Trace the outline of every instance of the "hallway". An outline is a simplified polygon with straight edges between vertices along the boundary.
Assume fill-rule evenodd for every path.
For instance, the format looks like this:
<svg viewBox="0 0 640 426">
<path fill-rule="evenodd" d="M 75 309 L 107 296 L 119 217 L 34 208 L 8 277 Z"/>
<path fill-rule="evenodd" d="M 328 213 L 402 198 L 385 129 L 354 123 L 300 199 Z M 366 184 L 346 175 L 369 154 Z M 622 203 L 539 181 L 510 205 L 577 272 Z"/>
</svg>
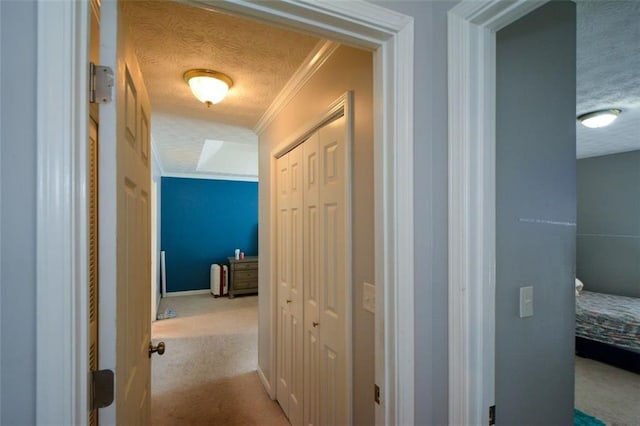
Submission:
<svg viewBox="0 0 640 426">
<path fill-rule="evenodd" d="M 152 363 L 152 424 L 158 426 L 187 425 L 261 425 L 276 426 L 289 424 L 277 403 L 271 400 L 262 385 L 256 372 L 257 358 L 257 296 L 237 297 L 233 299 L 221 298 L 214 299 L 210 294 L 164 298 L 161 302 L 159 312 L 169 308 L 177 313 L 175 318 L 156 321 L 152 325 L 152 338 L 155 344 L 160 340 L 166 342 L 166 353 L 162 356 L 154 355 Z"/>
</svg>

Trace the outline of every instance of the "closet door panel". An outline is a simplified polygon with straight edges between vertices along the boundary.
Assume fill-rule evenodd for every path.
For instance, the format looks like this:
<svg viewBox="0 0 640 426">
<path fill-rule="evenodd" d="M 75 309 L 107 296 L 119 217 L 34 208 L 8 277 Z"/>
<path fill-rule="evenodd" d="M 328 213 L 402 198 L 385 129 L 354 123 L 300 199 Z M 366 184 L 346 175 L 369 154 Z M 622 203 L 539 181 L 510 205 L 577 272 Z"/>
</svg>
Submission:
<svg viewBox="0 0 640 426">
<path fill-rule="evenodd" d="M 348 267 L 349 258 L 348 245 L 348 186 L 349 180 L 348 173 L 345 117 L 343 116 L 322 127 L 318 132 L 319 169 L 320 255 L 319 281 L 320 285 L 319 321 L 321 352 L 321 371 L 320 402 L 321 424 L 334 425 L 350 424 L 349 408 L 350 400 L 350 374 L 347 357 L 348 343 L 347 326 L 351 324 L 347 314 L 347 303 L 350 303 L 350 281 Z"/>
<path fill-rule="evenodd" d="M 350 302 L 349 200 L 348 150 L 345 118 L 341 117 L 321 128 L 304 142 L 277 161 L 277 295 L 278 306 L 277 343 L 277 398 L 292 425 L 344 425 L 350 423 L 351 377 L 348 367 L 349 334 L 346 329 L 350 324 L 348 307 Z"/>
<path fill-rule="evenodd" d="M 291 250 L 290 254 L 291 272 L 291 279 L 289 287 L 289 296 L 286 302 L 288 304 L 291 338 L 291 345 L 289 349 L 291 356 L 291 374 L 289 394 L 289 420 L 293 426 L 303 425 L 304 357 L 303 295 L 304 293 L 303 278 L 303 148 L 300 144 L 289 153 L 290 201 L 289 205 L 291 233 Z"/>
<path fill-rule="evenodd" d="M 277 377 L 276 391 L 277 399 L 285 414 L 289 417 L 289 400 L 291 376 L 291 356 L 289 348 L 291 347 L 291 336 L 290 329 L 288 299 L 291 279 L 290 234 L 291 227 L 290 222 L 290 193 L 289 156 L 285 155 L 277 160 L 276 164 L 277 182 L 277 191 L 276 254 L 277 270 L 276 274 L 277 288 L 277 330 L 276 343 L 277 369 L 276 373 Z"/>
<path fill-rule="evenodd" d="M 304 422 L 307 426 L 320 425 L 320 359 L 319 316 L 320 294 L 319 271 L 320 256 L 319 209 L 319 175 L 318 134 L 314 133 L 303 145 L 304 171 L 304 225 L 303 244 L 305 301 L 304 308 L 305 340 L 304 344 L 305 356 L 305 395 Z"/>
</svg>

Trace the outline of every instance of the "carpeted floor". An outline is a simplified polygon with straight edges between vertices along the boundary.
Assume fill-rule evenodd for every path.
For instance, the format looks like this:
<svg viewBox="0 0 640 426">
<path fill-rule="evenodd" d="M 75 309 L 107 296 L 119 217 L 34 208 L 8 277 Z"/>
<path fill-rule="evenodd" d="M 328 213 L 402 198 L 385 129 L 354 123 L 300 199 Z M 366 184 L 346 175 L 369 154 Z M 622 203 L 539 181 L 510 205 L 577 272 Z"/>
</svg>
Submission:
<svg viewBox="0 0 640 426">
<path fill-rule="evenodd" d="M 576 357 L 575 384 L 575 407 L 583 412 L 596 417 L 611 426 L 640 426 L 640 375 L 623 370 L 586 358 Z"/>
<path fill-rule="evenodd" d="M 154 322 L 152 326 L 152 338 L 155 343 L 162 339 L 168 348 L 163 356 L 154 355 L 152 366 L 152 424 L 157 426 L 220 425 L 238 426 L 243 425 L 285 426 L 289 424 L 277 403 L 269 398 L 256 373 L 257 359 L 257 296 L 215 299 L 208 295 L 162 298 L 159 313 L 171 307 L 178 317 Z M 576 408 L 613 426 L 640 426 L 640 376 L 592 360 L 576 357 Z"/>
<path fill-rule="evenodd" d="M 152 366 L 152 424 L 157 426 L 190 425 L 247 425 L 284 426 L 289 424 L 278 404 L 270 399 L 257 376 L 257 296 L 237 297 L 233 299 L 221 298 L 215 299 L 209 295 L 162 298 L 159 313 L 170 307 L 176 312 L 177 318 L 155 321 L 152 326 L 152 338 L 155 344 L 160 340 L 166 342 L 166 353 L 162 356 L 154 355 Z"/>
</svg>

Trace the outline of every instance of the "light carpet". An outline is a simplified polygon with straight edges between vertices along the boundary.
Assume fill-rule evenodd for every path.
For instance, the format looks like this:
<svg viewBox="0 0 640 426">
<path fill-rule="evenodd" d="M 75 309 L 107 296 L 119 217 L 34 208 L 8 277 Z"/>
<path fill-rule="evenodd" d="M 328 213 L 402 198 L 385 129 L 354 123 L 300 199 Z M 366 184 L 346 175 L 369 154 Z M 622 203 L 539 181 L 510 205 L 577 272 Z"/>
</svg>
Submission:
<svg viewBox="0 0 640 426">
<path fill-rule="evenodd" d="M 153 343 L 164 340 L 168 348 L 163 356 L 154 355 L 152 363 L 152 424 L 158 426 L 189 425 L 246 425 L 285 426 L 289 424 L 278 404 L 270 399 L 257 376 L 257 296 L 215 299 L 209 295 L 162 298 L 159 312 L 171 307 L 178 317 L 154 322 L 152 326 Z M 612 426 L 640 426 L 640 376 L 593 360 L 576 357 L 575 407 L 584 412 L 597 417 Z"/>
<path fill-rule="evenodd" d="M 270 399 L 260 381 L 256 371 L 257 361 L 257 296 L 237 297 L 233 299 L 221 298 L 215 299 L 209 295 L 162 298 L 159 313 L 170 307 L 177 313 L 177 317 L 154 322 L 152 326 L 152 339 L 154 344 L 161 340 L 166 343 L 166 353 L 162 356 L 154 355 L 152 362 L 152 424 L 159 426 L 188 425 L 260 425 L 277 426 L 289 424 L 278 404 Z"/>
<path fill-rule="evenodd" d="M 575 408 L 603 420 L 607 425 L 616 426 L 640 426 L 640 375 L 620 369 L 586 358 L 576 357 L 575 390 Z"/>
</svg>

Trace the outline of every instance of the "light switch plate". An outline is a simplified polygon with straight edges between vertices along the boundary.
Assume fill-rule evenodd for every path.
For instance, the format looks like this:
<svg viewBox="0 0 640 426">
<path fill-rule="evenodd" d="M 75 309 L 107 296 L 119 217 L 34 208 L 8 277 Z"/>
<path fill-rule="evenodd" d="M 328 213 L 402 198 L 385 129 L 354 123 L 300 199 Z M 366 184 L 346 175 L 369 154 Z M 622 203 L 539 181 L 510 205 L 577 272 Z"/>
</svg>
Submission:
<svg viewBox="0 0 640 426">
<path fill-rule="evenodd" d="M 364 282 L 363 285 L 363 308 L 368 311 L 375 314 L 375 286 L 372 284 Z"/>
<path fill-rule="evenodd" d="M 520 287 L 520 317 L 522 318 L 529 317 L 533 317 L 533 289 L 532 285 L 527 287 Z"/>
</svg>

